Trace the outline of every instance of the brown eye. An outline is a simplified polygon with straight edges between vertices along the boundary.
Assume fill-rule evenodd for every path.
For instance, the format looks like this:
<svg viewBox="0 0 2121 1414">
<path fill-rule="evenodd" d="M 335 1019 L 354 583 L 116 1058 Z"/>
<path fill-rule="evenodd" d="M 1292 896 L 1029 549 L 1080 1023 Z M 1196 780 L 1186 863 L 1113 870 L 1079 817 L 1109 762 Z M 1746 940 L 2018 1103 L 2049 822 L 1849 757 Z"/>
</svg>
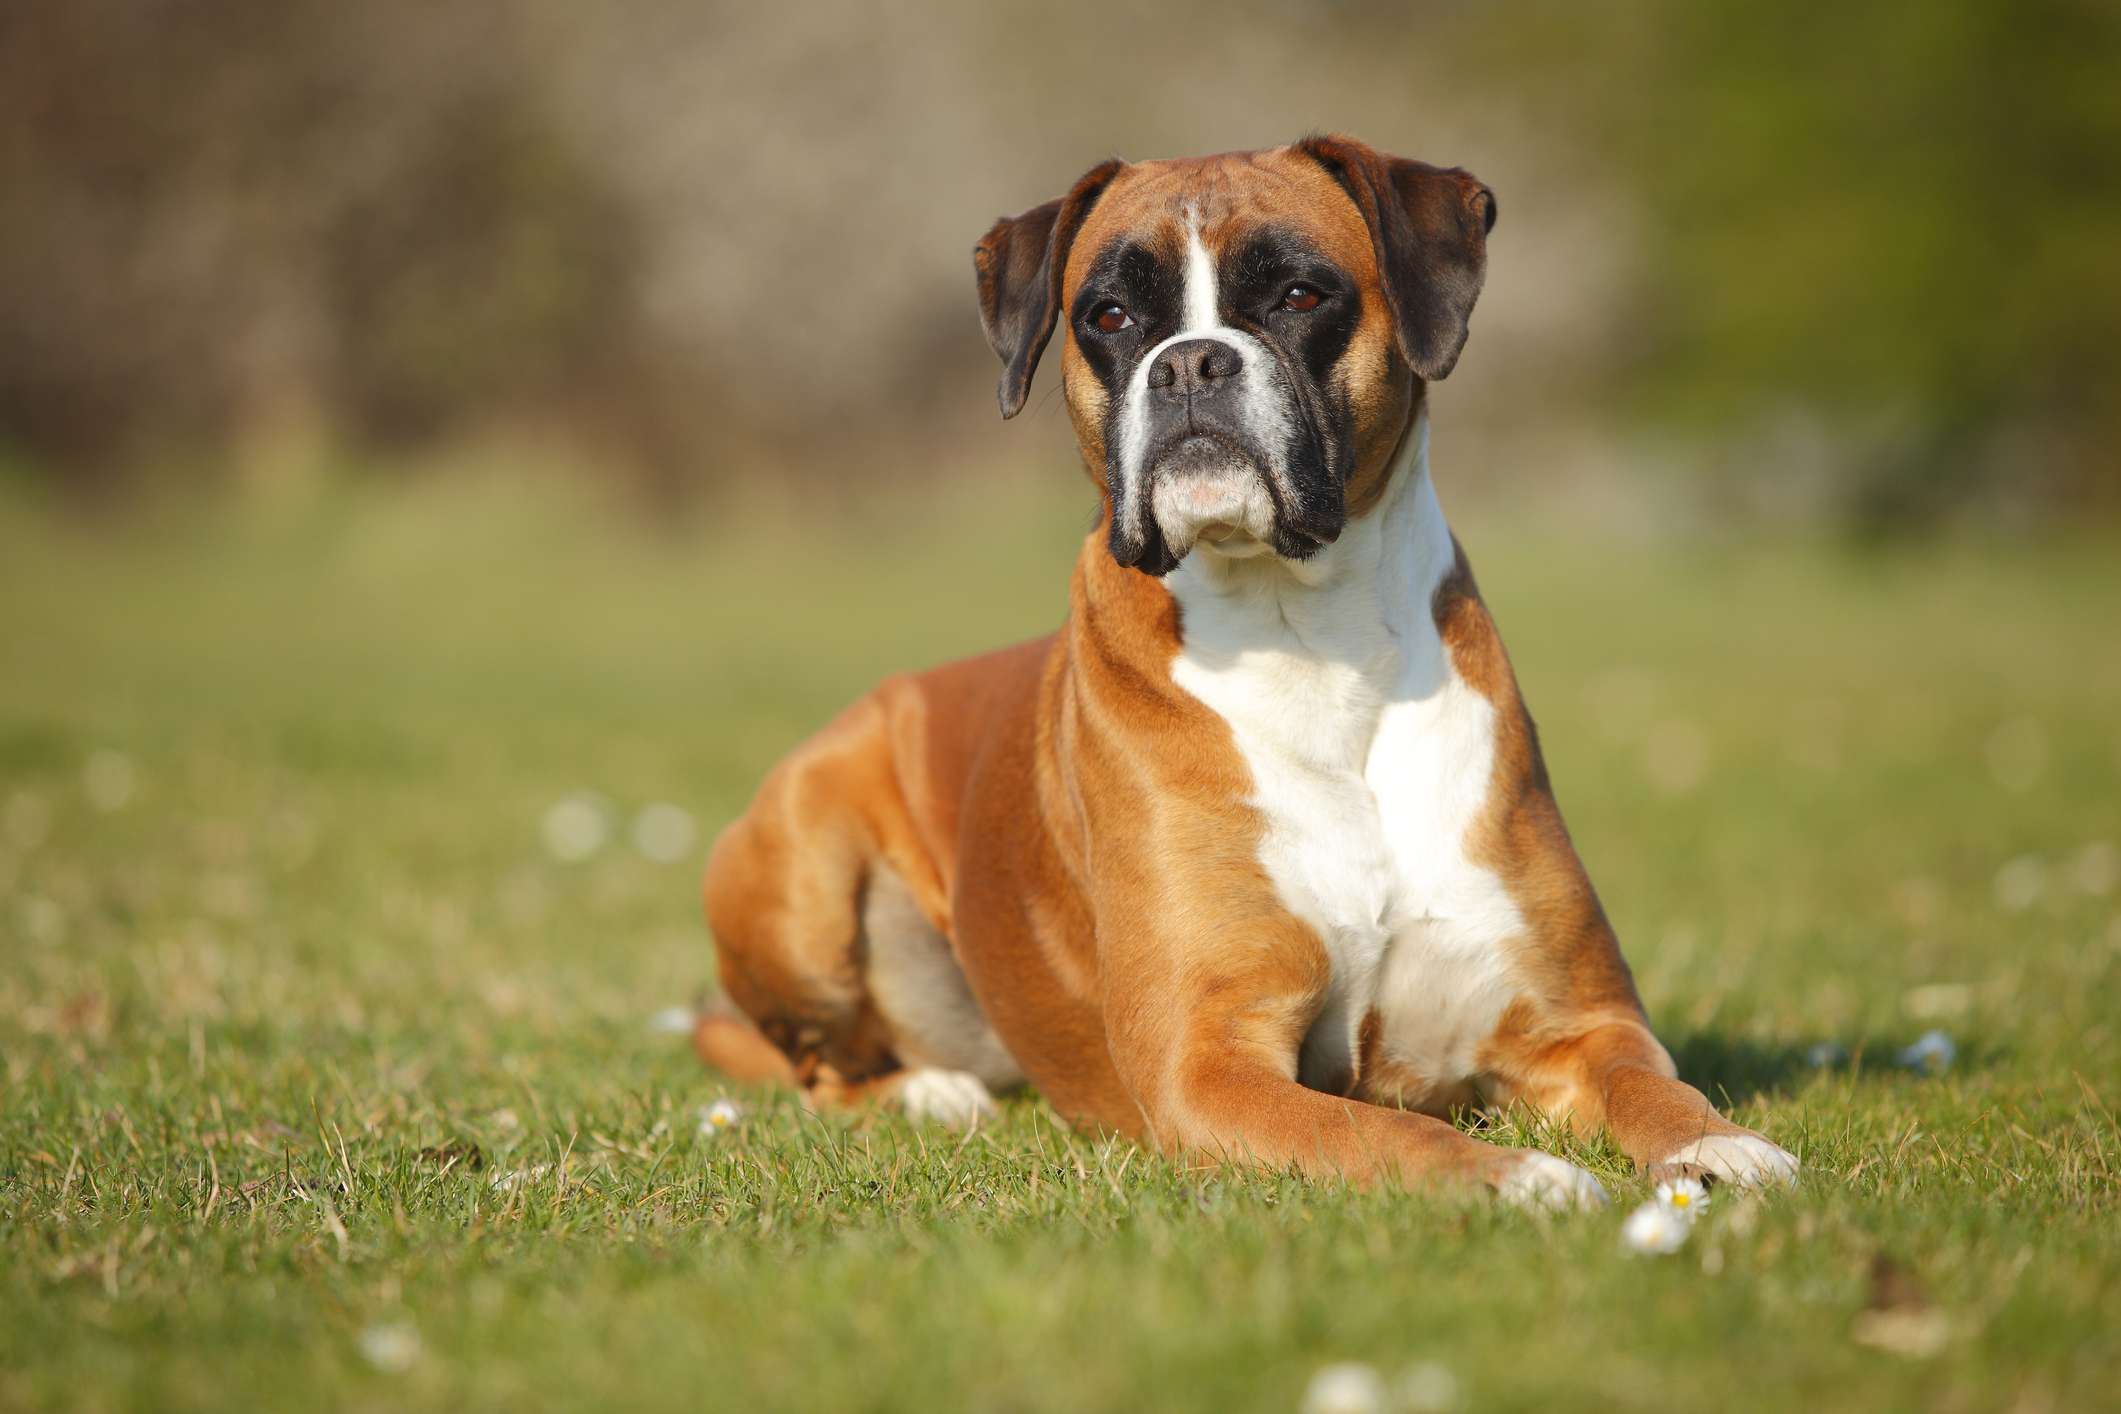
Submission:
<svg viewBox="0 0 2121 1414">
<path fill-rule="evenodd" d="M 1115 303 L 1104 306 L 1096 314 L 1094 322 L 1099 331 L 1109 334 L 1115 334 L 1132 325 L 1132 319 L 1122 307 Z"/>
<path fill-rule="evenodd" d="M 1292 286 L 1284 295 L 1281 302 L 1281 307 L 1294 312 L 1308 312 L 1317 308 L 1321 302 L 1322 297 L 1316 289 L 1300 284 Z"/>
</svg>

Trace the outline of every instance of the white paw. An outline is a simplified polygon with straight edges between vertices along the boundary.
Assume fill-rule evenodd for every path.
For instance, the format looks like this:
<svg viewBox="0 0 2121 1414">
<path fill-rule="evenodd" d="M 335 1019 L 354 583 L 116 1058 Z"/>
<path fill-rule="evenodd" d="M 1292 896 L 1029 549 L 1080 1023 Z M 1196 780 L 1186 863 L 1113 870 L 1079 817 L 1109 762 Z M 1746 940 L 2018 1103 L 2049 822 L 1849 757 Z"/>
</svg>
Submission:
<svg viewBox="0 0 2121 1414">
<path fill-rule="evenodd" d="M 980 1079 L 969 1072 L 936 1068 L 920 1068 L 908 1072 L 896 1091 L 899 1105 L 907 1116 L 918 1121 L 934 1121 L 955 1129 L 968 1130 L 997 1113 L 993 1097 Z"/>
<path fill-rule="evenodd" d="M 1545 1153 L 1526 1152 L 1518 1164 L 1497 1187 L 1498 1196 L 1509 1205 L 1556 1211 L 1586 1211 L 1604 1207 L 1608 1200 L 1605 1190 L 1594 1176 L 1580 1167 Z"/>
<path fill-rule="evenodd" d="M 1664 1163 L 1698 1165 L 1720 1180 L 1737 1187 L 1761 1187 L 1795 1182 L 1801 1164 L 1795 1156 L 1759 1136 L 1739 1134 L 1722 1134 L 1703 1137 L 1668 1156 Z"/>
</svg>

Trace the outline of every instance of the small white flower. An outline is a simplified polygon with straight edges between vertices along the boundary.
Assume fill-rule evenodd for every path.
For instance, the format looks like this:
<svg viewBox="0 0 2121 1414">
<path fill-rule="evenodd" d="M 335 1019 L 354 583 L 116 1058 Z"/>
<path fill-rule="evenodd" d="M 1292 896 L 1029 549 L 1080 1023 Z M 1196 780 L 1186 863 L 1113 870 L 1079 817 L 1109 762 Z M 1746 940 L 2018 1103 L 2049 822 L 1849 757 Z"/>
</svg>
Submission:
<svg viewBox="0 0 2121 1414">
<path fill-rule="evenodd" d="M 1692 1220 L 1666 1204 L 1653 1200 L 1638 1207 L 1625 1220 L 1621 1233 L 1622 1244 L 1630 1252 L 1647 1255 L 1666 1255 L 1677 1251 L 1684 1245 L 1692 1227 Z"/>
<path fill-rule="evenodd" d="M 734 1127 L 743 1117 L 743 1109 L 733 1101 L 723 1097 L 710 1105 L 701 1108 L 699 1130 L 701 1134 L 710 1137 Z"/>
<path fill-rule="evenodd" d="M 133 763 L 123 754 L 107 749 L 98 751 L 91 755 L 84 770 L 84 788 L 90 802 L 98 811 L 111 812 L 119 810 L 129 803 L 135 792 L 137 777 Z"/>
<path fill-rule="evenodd" d="M 1993 882 L 1994 896 L 1999 906 L 2009 912 L 2024 912 L 2040 901 L 2048 891 L 2047 866 L 2038 855 L 2025 855 L 2011 859 L 1998 869 Z"/>
<path fill-rule="evenodd" d="M 492 1189 L 507 1191 L 534 1182 L 550 1172 L 551 1164 L 538 1164 L 525 1169 L 504 1171 L 496 1174 L 488 1183 Z"/>
<path fill-rule="evenodd" d="M 644 806 L 636 816 L 631 831 L 634 847 L 648 859 L 663 863 L 677 862 L 692 854 L 697 838 L 697 829 L 692 815 L 680 806 L 665 801 Z"/>
<path fill-rule="evenodd" d="M 422 1352 L 422 1342 L 417 1328 L 407 1321 L 375 1323 L 362 1330 L 359 1339 L 359 1350 L 365 1360 L 377 1370 L 389 1374 L 403 1373 L 417 1362 Z"/>
<path fill-rule="evenodd" d="M 547 850 L 558 860 L 569 863 L 584 861 L 604 847 L 609 835 L 608 809 L 604 799 L 592 791 L 571 793 L 546 810 L 540 827 Z"/>
<path fill-rule="evenodd" d="M 695 1010 L 691 1006 L 675 1005 L 658 1010 L 650 1019 L 649 1026 L 652 1031 L 667 1034 L 690 1034 L 695 1028 L 698 1019 Z"/>
<path fill-rule="evenodd" d="M 1688 1177 L 1657 1183 L 1652 1200 L 1658 1205 L 1691 1221 L 1699 1217 L 1711 1205 L 1707 1189 L 1699 1180 Z"/>
<path fill-rule="evenodd" d="M 1938 1074 L 1950 1068 L 1956 1057 L 1956 1046 L 1949 1036 L 1941 1030 L 1932 1030 L 1925 1033 L 1909 1046 L 1900 1052 L 1897 1059 L 1901 1066 L 1927 1074 Z"/>
<path fill-rule="evenodd" d="M 1386 1391 L 1383 1379 L 1372 1366 L 1351 1362 L 1327 1365 L 1315 1372 L 1306 1390 L 1302 1405 L 1302 1414 L 1376 1414 L 1385 1407 Z"/>
<path fill-rule="evenodd" d="M 1812 1069 L 1826 1069 L 1836 1066 L 1846 1058 L 1846 1052 L 1838 1043 L 1823 1041 L 1814 1044 L 1806 1051 L 1806 1062 Z"/>
</svg>

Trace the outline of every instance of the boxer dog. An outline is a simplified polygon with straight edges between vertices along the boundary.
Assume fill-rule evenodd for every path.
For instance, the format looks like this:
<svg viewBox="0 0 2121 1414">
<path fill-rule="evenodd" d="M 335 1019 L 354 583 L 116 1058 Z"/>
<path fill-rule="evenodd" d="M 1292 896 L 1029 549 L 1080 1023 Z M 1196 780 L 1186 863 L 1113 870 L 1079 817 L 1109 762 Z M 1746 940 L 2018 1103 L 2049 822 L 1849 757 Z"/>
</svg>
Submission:
<svg viewBox="0 0 2121 1414">
<path fill-rule="evenodd" d="M 998 222 L 973 250 L 982 320 L 1002 364 L 1000 411 L 1015 416 L 1057 328 L 1066 405 L 1103 512 L 1074 563 L 1066 623 L 1041 640 L 880 684 L 782 762 L 711 852 L 704 892 L 727 1000 L 695 1032 L 702 1057 L 736 1078 L 799 1085 L 815 1103 L 886 1102 L 916 1116 L 967 1125 L 992 1110 L 991 1093 L 1029 1082 L 1075 1124 L 1132 1135 L 1166 1153 L 1417 1185 L 1484 1185 L 1510 1200 L 1565 1208 L 1604 1201 L 1594 1176 L 1557 1156 L 1482 1142 L 1446 1120 L 1455 1107 L 1523 1102 L 1584 1132 L 1604 1127 L 1638 1167 L 1752 1184 L 1793 1178 L 1796 1157 L 1717 1114 L 1653 1035 L 1608 921 L 1566 833 L 1512 668 L 1431 481 L 1425 387 L 1455 366 L 1482 281 L 1496 201 L 1475 178 L 1329 135 L 1266 151 L 1092 168 L 1062 197 Z"/>
</svg>

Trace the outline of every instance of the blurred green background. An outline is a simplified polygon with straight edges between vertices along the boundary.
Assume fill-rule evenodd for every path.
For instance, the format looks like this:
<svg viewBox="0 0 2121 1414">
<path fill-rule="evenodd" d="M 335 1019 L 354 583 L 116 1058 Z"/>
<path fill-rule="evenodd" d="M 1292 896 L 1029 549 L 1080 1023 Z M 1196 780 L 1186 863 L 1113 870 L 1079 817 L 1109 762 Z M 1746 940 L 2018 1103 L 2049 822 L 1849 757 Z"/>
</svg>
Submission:
<svg viewBox="0 0 2121 1414">
<path fill-rule="evenodd" d="M 1054 196 L 1093 161 L 1271 145 L 1322 128 L 1477 172 L 1498 191 L 1502 216 L 1471 351 L 1443 399 L 1450 427 L 1489 490 L 1626 525 L 1798 519 L 1903 533 L 1952 519 L 2019 524 L 2112 509 L 2121 481 L 2114 386 L 2121 375 L 2120 9 L 2105 0 L 1936 0 L 1923 4 L 1396 5 L 1363 0 L 1181 0 L 1156 6 L 819 3 L 771 8 L 712 0 L 472 0 L 440 6 L 409 0 L 16 0 L 0 11 L 0 445 L 21 476 L 104 506 L 132 491 L 348 474 L 387 479 L 457 463 L 435 450 L 500 439 L 614 482 L 659 519 L 765 484 L 816 492 L 1067 459 L 1056 403 L 1034 402 L 1044 434 L 1005 437 L 993 420 L 966 254 L 992 217 Z"/>
<path fill-rule="evenodd" d="M 0 26 L 0 1408 L 471 1407 L 1292 1410 L 1325 1364 L 1438 1365 L 1453 1393 L 1401 1408 L 2076 1409 L 2111 1401 L 2121 1362 L 2121 686 L 2116 380 L 2121 371 L 2121 6 L 2065 0 L 1907 5 L 1172 3 L 1151 6 L 510 0 L 6 0 Z M 1681 1255 L 1655 1264 L 1619 1253 L 1618 1218 L 1644 1191 L 1615 1151 L 1468 1115 L 1492 1139 L 1553 1145 L 1602 1174 L 1619 1210 L 1571 1224 L 1178 1165 L 1067 1133 L 1034 1096 L 963 1144 L 874 1113 L 820 1121 L 761 1094 L 735 1134 L 698 1127 L 721 1089 L 681 1034 L 714 966 L 695 891 L 705 845 L 791 745 L 880 677 L 1052 628 L 1092 505 L 1050 377 L 1017 422 L 998 422 L 967 254 L 993 217 L 1051 198 L 1093 161 L 1276 144 L 1318 128 L 1475 171 L 1500 194 L 1489 281 L 1459 370 L 1434 390 L 1437 482 L 1510 645 L 1574 834 L 1686 1076 L 1805 1158 L 1801 1190 L 1761 1206 L 1725 1200 Z M 1941 1073 L 1898 1060 L 1932 1030 L 1957 1046 Z"/>
</svg>

